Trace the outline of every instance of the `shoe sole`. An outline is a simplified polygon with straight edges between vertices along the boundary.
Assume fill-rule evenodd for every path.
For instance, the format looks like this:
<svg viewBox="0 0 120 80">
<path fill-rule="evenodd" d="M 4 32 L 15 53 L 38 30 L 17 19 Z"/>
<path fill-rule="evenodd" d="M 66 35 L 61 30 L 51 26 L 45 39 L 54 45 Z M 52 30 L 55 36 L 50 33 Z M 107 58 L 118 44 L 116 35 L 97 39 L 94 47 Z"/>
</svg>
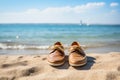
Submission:
<svg viewBox="0 0 120 80">
<path fill-rule="evenodd" d="M 49 65 L 54 66 L 60 66 L 64 64 L 65 62 L 65 61 L 58 64 L 48 62 Z"/>
<path fill-rule="evenodd" d="M 76 66 L 82 66 L 86 64 L 87 64 L 87 59 L 85 59 L 85 62 L 81 64 L 75 64 L 69 63 L 70 65 L 76 67 L 74 66 L 78 67 Z"/>
</svg>

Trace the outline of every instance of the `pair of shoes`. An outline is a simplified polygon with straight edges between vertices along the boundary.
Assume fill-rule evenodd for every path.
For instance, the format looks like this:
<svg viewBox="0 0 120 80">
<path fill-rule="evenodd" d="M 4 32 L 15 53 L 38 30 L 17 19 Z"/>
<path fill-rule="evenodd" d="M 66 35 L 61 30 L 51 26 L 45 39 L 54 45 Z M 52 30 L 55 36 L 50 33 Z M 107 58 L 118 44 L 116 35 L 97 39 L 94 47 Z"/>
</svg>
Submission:
<svg viewBox="0 0 120 80">
<path fill-rule="evenodd" d="M 81 45 L 77 42 L 73 42 L 70 47 L 69 50 L 69 64 L 72 66 L 82 66 L 86 64 L 87 63 L 87 59 L 86 55 L 80 46 Z M 59 66 L 64 64 L 65 62 L 65 56 L 64 49 L 63 45 L 59 42 L 56 42 L 53 47 L 52 49 L 52 53 L 51 51 L 50 53 L 47 57 L 47 60 L 50 65 L 55 66 Z"/>
</svg>

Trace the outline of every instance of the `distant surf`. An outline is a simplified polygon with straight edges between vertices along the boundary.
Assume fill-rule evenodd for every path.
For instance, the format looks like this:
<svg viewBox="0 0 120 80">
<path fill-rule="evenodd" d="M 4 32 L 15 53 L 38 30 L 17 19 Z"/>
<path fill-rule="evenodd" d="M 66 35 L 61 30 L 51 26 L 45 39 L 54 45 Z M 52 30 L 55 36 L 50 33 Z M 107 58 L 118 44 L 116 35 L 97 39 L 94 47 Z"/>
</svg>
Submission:
<svg viewBox="0 0 120 80">
<path fill-rule="evenodd" d="M 12 43 L 0 43 L 0 49 L 20 49 L 18 50 L 22 49 L 26 49 L 24 50 L 30 49 L 34 49 L 32 50 L 39 49 L 49 49 L 50 46 L 45 45 L 43 46 L 31 45 L 18 44 Z"/>
<path fill-rule="evenodd" d="M 21 44 L 15 43 L 11 42 L 13 43 L 9 42 L 4 43 L 6 42 L 2 43 L 0 43 L 0 49 L 5 49 L 3 50 L 7 49 L 11 50 L 9 49 L 14 50 L 16 49 L 19 50 L 17 49 L 22 50 L 30 50 L 28 49 L 35 50 L 48 50 L 49 49 L 50 50 L 52 46 L 53 45 L 33 45 Z M 67 49 L 70 47 L 68 45 L 64 45 L 64 48 Z M 82 48 L 87 48 L 87 46 L 85 45 L 81 45 Z"/>
</svg>

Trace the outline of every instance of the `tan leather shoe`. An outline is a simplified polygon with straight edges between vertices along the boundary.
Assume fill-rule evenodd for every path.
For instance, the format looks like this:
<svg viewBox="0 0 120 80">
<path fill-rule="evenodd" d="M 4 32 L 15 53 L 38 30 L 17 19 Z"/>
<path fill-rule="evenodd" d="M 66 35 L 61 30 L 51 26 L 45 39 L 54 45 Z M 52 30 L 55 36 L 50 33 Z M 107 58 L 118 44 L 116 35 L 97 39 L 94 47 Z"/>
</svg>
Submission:
<svg viewBox="0 0 120 80">
<path fill-rule="evenodd" d="M 86 55 L 80 46 L 81 45 L 77 42 L 73 42 L 70 47 L 69 52 L 70 50 L 69 57 L 69 64 L 72 66 L 82 66 L 86 64 L 87 63 L 87 59 Z"/>
<path fill-rule="evenodd" d="M 59 42 L 56 42 L 52 48 L 53 51 L 51 52 L 50 53 L 47 58 L 49 64 L 53 66 L 59 66 L 63 64 L 64 64 L 65 60 L 65 56 L 64 49 L 63 45 Z"/>
</svg>

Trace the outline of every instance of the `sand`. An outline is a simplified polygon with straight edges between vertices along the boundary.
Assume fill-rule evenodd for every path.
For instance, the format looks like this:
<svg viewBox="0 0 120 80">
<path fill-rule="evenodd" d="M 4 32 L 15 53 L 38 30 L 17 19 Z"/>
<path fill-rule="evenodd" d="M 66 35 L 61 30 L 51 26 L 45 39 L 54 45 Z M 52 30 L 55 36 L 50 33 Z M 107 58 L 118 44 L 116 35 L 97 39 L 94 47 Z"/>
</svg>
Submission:
<svg viewBox="0 0 120 80">
<path fill-rule="evenodd" d="M 0 80 L 120 80 L 120 52 L 112 52 L 108 53 L 101 54 L 95 53 L 88 53 L 87 56 L 88 61 L 86 65 L 81 67 L 73 67 L 68 64 L 68 56 L 66 56 L 66 63 L 63 65 L 59 67 L 53 67 L 49 65 L 48 65 L 46 57 L 48 55 L 0 55 Z"/>
</svg>

